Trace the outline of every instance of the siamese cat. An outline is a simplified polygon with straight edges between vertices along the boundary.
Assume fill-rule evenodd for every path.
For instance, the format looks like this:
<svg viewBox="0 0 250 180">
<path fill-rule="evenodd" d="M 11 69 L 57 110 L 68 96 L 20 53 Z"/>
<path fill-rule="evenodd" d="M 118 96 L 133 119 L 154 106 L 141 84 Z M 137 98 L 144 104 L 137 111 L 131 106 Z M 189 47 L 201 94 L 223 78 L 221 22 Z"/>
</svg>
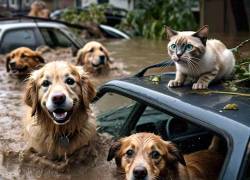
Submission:
<svg viewBox="0 0 250 180">
<path fill-rule="evenodd" d="M 170 80 L 168 84 L 169 87 L 175 87 L 182 86 L 187 76 L 197 79 L 197 81 L 193 84 L 192 89 L 207 89 L 210 82 L 214 80 L 219 80 L 225 78 L 231 74 L 233 70 L 235 63 L 235 59 L 233 54 L 221 41 L 214 39 L 207 39 L 209 30 L 207 25 L 205 25 L 196 32 L 190 31 L 175 31 L 168 27 L 166 27 L 166 32 L 169 39 L 168 48 L 168 53 L 174 62 L 176 66 L 176 76 L 174 80 Z"/>
</svg>

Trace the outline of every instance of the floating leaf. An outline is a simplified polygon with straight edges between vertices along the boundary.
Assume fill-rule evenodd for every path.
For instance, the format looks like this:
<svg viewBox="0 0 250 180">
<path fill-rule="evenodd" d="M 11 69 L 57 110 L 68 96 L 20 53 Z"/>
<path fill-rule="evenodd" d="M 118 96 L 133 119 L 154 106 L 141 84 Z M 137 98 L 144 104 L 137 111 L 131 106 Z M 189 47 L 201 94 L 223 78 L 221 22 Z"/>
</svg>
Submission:
<svg viewBox="0 0 250 180">
<path fill-rule="evenodd" d="M 159 76 L 150 76 L 149 79 L 150 81 L 156 84 L 159 84 L 161 80 L 161 77 Z"/>
<path fill-rule="evenodd" d="M 223 110 L 238 110 L 239 109 L 237 104 L 233 103 L 229 104 L 228 104 L 223 107 Z"/>
</svg>

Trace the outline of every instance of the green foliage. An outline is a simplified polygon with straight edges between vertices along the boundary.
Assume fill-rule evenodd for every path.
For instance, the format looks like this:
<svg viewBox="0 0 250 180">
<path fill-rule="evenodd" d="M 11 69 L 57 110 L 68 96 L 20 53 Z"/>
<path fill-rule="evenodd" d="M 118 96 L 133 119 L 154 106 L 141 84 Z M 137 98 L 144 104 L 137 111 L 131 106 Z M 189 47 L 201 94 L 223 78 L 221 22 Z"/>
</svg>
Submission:
<svg viewBox="0 0 250 180">
<path fill-rule="evenodd" d="M 127 17 L 122 21 L 124 22 L 118 27 L 132 35 L 138 36 L 142 36 L 146 38 L 155 39 L 161 39 L 165 36 L 165 31 L 164 27 L 165 25 L 169 26 L 174 29 L 179 30 L 190 30 L 195 29 L 197 25 L 192 14 L 191 9 L 192 4 L 191 1 L 183 0 L 139 0 L 137 3 L 137 8 L 134 10 L 128 13 Z"/>
<path fill-rule="evenodd" d="M 240 51 L 241 47 L 245 46 L 246 44 L 250 43 L 250 39 L 246 39 L 248 40 L 243 41 L 237 46 L 231 49 L 232 53 L 233 52 L 236 59 L 236 64 L 234 69 L 235 75 L 234 73 L 234 78 L 235 80 L 231 83 L 233 84 L 241 86 L 245 86 L 249 87 L 250 83 L 250 57 L 242 57 L 242 55 Z"/>
<path fill-rule="evenodd" d="M 250 58 L 244 58 L 242 59 L 238 62 L 237 63 L 235 66 L 235 79 L 237 79 L 237 81 L 248 80 L 250 80 Z"/>
<path fill-rule="evenodd" d="M 68 9 L 63 13 L 61 20 L 72 23 L 73 24 L 84 24 L 89 22 L 98 24 L 106 22 L 105 11 L 105 9 L 109 6 L 106 4 L 91 4 L 86 10 Z"/>
</svg>

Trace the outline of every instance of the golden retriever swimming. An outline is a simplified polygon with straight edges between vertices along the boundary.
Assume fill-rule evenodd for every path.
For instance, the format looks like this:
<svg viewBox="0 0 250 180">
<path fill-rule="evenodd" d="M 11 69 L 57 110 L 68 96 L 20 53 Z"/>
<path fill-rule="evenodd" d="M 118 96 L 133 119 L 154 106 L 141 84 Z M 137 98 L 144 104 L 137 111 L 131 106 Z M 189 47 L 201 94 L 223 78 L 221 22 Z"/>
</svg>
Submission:
<svg viewBox="0 0 250 180">
<path fill-rule="evenodd" d="M 6 68 L 7 72 L 10 72 L 14 74 L 19 76 L 26 75 L 36 68 L 40 65 L 45 63 L 45 62 L 43 58 L 40 54 L 41 53 L 37 52 L 25 47 L 21 47 L 14 50 L 7 55 L 6 62 Z"/>
<path fill-rule="evenodd" d="M 88 146 L 96 134 L 96 128 L 95 119 L 90 108 L 90 102 L 95 95 L 95 90 L 86 73 L 80 68 L 63 61 L 57 61 L 53 62 L 50 62 L 40 69 L 33 72 L 28 80 L 25 96 L 25 102 L 30 107 L 24 120 L 25 136 L 28 143 L 28 148 L 32 148 L 34 152 L 38 153 L 42 156 L 46 156 L 50 159 L 61 159 L 72 154 L 81 148 Z"/>
<path fill-rule="evenodd" d="M 92 42 L 88 42 L 83 48 L 78 51 L 77 58 L 77 65 L 81 65 L 85 67 L 83 68 L 88 72 L 95 75 L 104 73 L 109 71 L 111 63 L 112 63 L 110 59 L 108 50 L 100 43 L 95 41 L 90 41 Z"/>
<path fill-rule="evenodd" d="M 114 158 L 115 158 L 118 169 L 119 172 L 123 172 L 125 175 L 127 180 L 136 180 L 169 179 L 178 180 L 205 179 L 209 180 L 213 179 L 217 179 L 223 162 L 222 156 L 218 153 L 211 150 L 204 150 L 200 151 L 187 155 L 183 157 L 175 145 L 171 142 L 162 140 L 160 136 L 155 135 L 151 133 L 139 133 L 123 138 L 113 144 L 110 149 L 108 157 L 108 162 Z"/>
</svg>

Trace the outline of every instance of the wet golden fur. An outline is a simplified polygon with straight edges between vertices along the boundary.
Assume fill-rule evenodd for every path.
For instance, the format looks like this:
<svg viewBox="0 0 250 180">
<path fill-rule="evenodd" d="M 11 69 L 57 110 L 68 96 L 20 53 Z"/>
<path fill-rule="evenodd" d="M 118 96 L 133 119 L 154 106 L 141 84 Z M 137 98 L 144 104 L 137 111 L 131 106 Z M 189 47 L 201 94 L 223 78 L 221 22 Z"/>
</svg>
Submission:
<svg viewBox="0 0 250 180">
<path fill-rule="evenodd" d="M 111 63 L 112 63 L 109 56 L 109 53 L 106 47 L 104 47 L 101 43 L 94 41 L 90 41 L 92 42 L 88 42 L 83 48 L 78 51 L 77 58 L 77 65 L 82 65 L 86 71 L 92 74 L 100 74 L 107 73 L 110 69 Z M 94 67 L 93 64 L 99 64 L 99 58 L 100 56 L 104 56 L 105 58 L 105 62 L 104 64 L 100 64 L 98 67 Z"/>
<path fill-rule="evenodd" d="M 29 11 L 28 16 L 36 17 L 45 18 L 49 18 L 50 12 L 50 10 L 46 8 L 46 4 L 42 1 L 35 1 L 31 4 L 30 13 Z"/>
<path fill-rule="evenodd" d="M 14 71 L 16 75 L 26 75 L 36 68 L 40 65 L 45 63 L 43 58 L 39 52 L 31 50 L 31 49 L 25 47 L 21 47 L 19 48 L 18 48 L 9 53 L 6 58 L 6 68 L 7 72 Z M 15 66 L 11 66 L 11 63 L 15 63 Z"/>
<path fill-rule="evenodd" d="M 143 166 L 146 168 L 148 176 L 145 179 L 151 180 L 160 178 L 161 179 L 189 180 L 194 179 L 217 179 L 219 174 L 223 159 L 218 153 L 211 150 L 204 150 L 200 151 L 187 155 L 183 157 L 175 145 L 171 142 L 162 140 L 160 136 L 155 135 L 151 133 L 138 133 L 132 135 L 128 137 L 123 138 L 113 144 L 110 149 L 109 153 L 108 160 L 115 158 L 118 170 L 118 172 L 124 173 L 127 180 L 133 179 L 133 171 L 136 167 Z M 128 153 L 129 149 L 133 151 L 133 154 L 129 156 Z M 152 156 L 153 152 L 155 153 L 156 150 L 159 156 Z"/>
<path fill-rule="evenodd" d="M 62 159 L 65 155 L 69 156 L 84 146 L 88 146 L 96 134 L 96 128 L 95 119 L 90 108 L 90 102 L 95 95 L 95 90 L 86 73 L 80 68 L 63 61 L 56 61 L 47 64 L 42 68 L 33 72 L 28 80 L 25 96 L 25 102 L 29 107 L 26 118 L 24 120 L 25 137 L 28 143 L 28 148 L 34 149 L 34 151 L 51 159 Z M 74 100 L 73 112 L 68 123 L 62 125 L 58 125 L 54 123 L 51 116 L 46 108 L 45 103 L 48 99 L 49 94 L 56 90 L 62 92 Z M 62 135 L 70 135 L 69 143 L 67 147 L 61 146 L 57 138 Z M 74 86 L 70 86 L 64 82 L 65 75 L 74 78 L 75 82 L 76 82 Z M 41 85 L 44 80 L 50 78 L 51 84 L 48 89 L 44 89 Z"/>
</svg>

